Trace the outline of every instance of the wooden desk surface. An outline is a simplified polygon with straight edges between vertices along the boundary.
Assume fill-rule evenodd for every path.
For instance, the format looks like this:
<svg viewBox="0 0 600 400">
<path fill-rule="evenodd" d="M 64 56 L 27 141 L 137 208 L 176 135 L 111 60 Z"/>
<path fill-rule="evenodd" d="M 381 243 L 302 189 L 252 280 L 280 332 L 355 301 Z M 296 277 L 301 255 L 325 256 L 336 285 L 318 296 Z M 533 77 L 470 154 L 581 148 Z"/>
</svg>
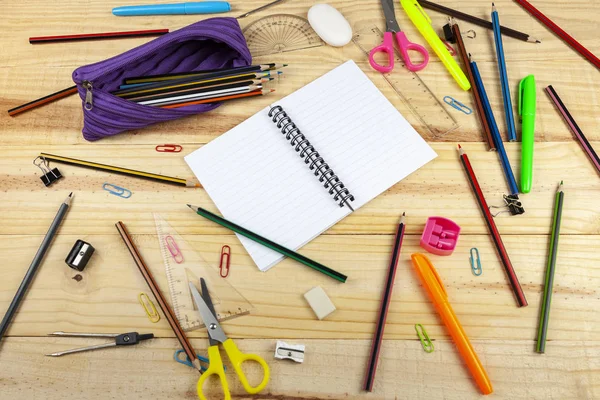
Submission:
<svg viewBox="0 0 600 400">
<path fill-rule="evenodd" d="M 538 108 L 533 192 L 522 197 L 527 212 L 520 217 L 499 216 L 496 220 L 530 304 L 518 310 L 455 151 L 457 141 L 468 151 L 489 203 L 499 203 L 506 186 L 496 154 L 486 152 L 477 118 L 448 109 L 461 127 L 443 136 L 432 136 L 377 73 L 369 69 L 366 59 L 352 43 L 341 49 L 326 46 L 255 59 L 290 63 L 274 97 L 228 104 L 211 113 L 162 124 L 89 144 L 81 136 L 82 116 L 80 99 L 72 97 L 13 118 L 0 112 L 0 202 L 4 207 L 0 235 L 0 314 L 8 306 L 61 200 L 72 190 L 76 195 L 66 220 L 0 348 L 0 399 L 195 399 L 197 375 L 172 360 L 173 351 L 179 347 L 164 318 L 157 325 L 149 322 L 137 300 L 138 292 L 149 291 L 113 227 L 117 220 L 125 221 L 163 289 L 167 290 L 164 268 L 156 240 L 152 212 L 162 213 L 209 262 L 217 262 L 220 247 L 227 242 L 233 249 L 231 282 L 256 307 L 252 314 L 223 323 L 242 350 L 260 353 L 271 365 L 271 383 L 256 399 L 385 398 L 465 399 L 481 397 L 411 268 L 408 255 L 419 250 L 419 236 L 428 215 L 443 215 L 456 221 L 463 229 L 457 250 L 450 258 L 432 257 L 444 279 L 452 303 L 496 389 L 491 398 L 520 399 L 600 398 L 600 242 L 600 179 L 542 89 L 552 83 L 596 149 L 600 149 L 600 73 L 511 0 L 496 0 L 503 24 L 526 31 L 543 42 L 538 45 L 505 38 L 504 43 L 514 100 L 519 79 L 534 73 L 538 84 Z M 439 157 L 307 245 L 301 252 L 349 275 L 348 283 L 340 284 L 287 260 L 266 274 L 258 271 L 234 235 L 190 214 L 186 202 L 216 209 L 203 190 L 184 189 L 62 165 L 63 180 L 47 189 L 39 181 L 40 171 L 30 163 L 39 152 L 57 153 L 178 176 L 192 175 L 182 157 L 215 138 L 277 98 L 288 94 L 348 59 L 354 59 L 438 153 Z M 43 2 L 31 0 L 4 0 L 0 22 L 0 110 L 5 110 L 72 85 L 71 74 L 76 67 L 108 58 L 147 41 L 137 39 L 30 46 L 29 36 L 158 28 L 180 28 L 203 17 L 194 16 L 119 18 L 110 15 L 112 7 L 129 4 L 128 0 Z M 373 394 L 366 395 L 361 388 L 397 218 L 402 211 L 408 212 L 407 229 Z M 543 356 L 534 353 L 555 188 L 560 179 L 565 181 L 566 195 L 547 351 Z M 600 54 L 597 22 L 600 17 L 600 2 L 591 0 L 568 3 L 538 0 L 534 4 L 596 54 Z M 43 354 L 96 342 L 46 336 L 57 330 L 87 332 L 153 332 L 159 339 L 133 346 L 51 359 Z M 461 21 L 461 30 L 475 29 L 476 39 L 465 39 L 468 48 L 476 57 L 501 129 L 505 133 L 501 93 L 491 32 Z M 439 99 L 448 94 L 474 108 L 470 94 L 460 91 L 434 55 L 428 68 L 419 75 Z M 369 23 L 385 26 L 378 0 L 331 0 L 354 26 Z M 67 252 L 78 237 L 91 243 L 98 249 L 80 281 L 64 262 Z M 317 321 L 301 295 L 315 285 L 325 288 L 338 310 L 324 321 Z M 275 338 L 307 345 L 305 364 L 273 360 Z M 284 12 L 304 16 L 313 1 L 290 0 L 240 21 L 242 27 L 263 16 Z M 490 3 L 475 0 L 447 1 L 443 4 L 489 19 Z M 414 332 L 414 323 L 424 324 L 435 343 L 435 353 L 425 354 Z M 131 189 L 134 195 L 125 201 L 100 189 L 103 182 L 112 182 Z M 470 271 L 468 256 L 471 246 L 480 249 L 484 273 L 476 278 Z M 268 0 L 233 0 L 233 17 L 263 4 Z M 413 41 L 425 43 L 397 4 L 398 21 Z M 505 144 L 517 176 L 520 172 L 520 144 Z M 185 147 L 181 154 L 156 153 L 154 145 L 177 142 Z M 191 333 L 195 348 L 204 354 L 207 344 L 201 331 Z M 238 381 L 230 377 L 235 398 L 246 398 Z M 436 28 L 445 24 L 445 15 L 429 12 Z M 428 122 L 438 127 L 445 122 L 433 112 Z M 418 100 L 421 93 L 404 93 Z"/>
</svg>

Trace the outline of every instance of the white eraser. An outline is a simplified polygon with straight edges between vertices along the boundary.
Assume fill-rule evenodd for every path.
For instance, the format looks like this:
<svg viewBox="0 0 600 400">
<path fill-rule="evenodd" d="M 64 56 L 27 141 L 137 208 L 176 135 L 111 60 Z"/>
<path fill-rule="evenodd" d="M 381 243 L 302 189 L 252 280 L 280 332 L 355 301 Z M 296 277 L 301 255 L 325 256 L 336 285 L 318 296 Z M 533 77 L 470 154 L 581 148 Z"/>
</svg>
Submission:
<svg viewBox="0 0 600 400">
<path fill-rule="evenodd" d="M 337 309 L 325 292 L 321 287 L 315 287 L 303 295 L 307 301 L 319 320 L 323 319 Z"/>
</svg>

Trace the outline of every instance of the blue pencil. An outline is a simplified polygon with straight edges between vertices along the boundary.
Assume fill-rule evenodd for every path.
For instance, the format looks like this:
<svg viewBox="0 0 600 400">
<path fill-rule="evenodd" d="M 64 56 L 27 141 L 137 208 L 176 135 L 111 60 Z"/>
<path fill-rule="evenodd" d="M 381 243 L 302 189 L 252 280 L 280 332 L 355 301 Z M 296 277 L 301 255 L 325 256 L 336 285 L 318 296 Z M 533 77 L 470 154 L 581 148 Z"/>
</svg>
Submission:
<svg viewBox="0 0 600 400">
<path fill-rule="evenodd" d="M 491 16 L 494 35 L 496 52 L 503 97 L 506 123 L 507 127 L 509 141 L 516 141 L 516 130 L 511 98 L 510 88 L 508 79 L 503 47 L 502 37 L 500 30 L 500 24 L 498 14 L 494 3 L 492 3 L 492 12 Z"/>
<path fill-rule="evenodd" d="M 489 125 L 493 140 L 500 158 L 504 173 L 510 189 L 511 195 L 518 195 L 518 187 L 508 158 L 493 113 L 490 103 L 477 66 L 476 62 L 472 61 L 471 55 L 469 54 L 470 65 L 473 75 L 475 85 L 475 89 L 479 92 L 485 115 Z"/>
</svg>

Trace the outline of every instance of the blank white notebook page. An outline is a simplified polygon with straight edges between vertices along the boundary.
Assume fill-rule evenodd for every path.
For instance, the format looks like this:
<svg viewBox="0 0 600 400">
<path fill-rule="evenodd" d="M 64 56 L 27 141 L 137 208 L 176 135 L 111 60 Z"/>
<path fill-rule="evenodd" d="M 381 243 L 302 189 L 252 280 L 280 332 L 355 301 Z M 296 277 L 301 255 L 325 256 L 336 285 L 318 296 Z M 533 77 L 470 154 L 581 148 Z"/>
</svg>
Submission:
<svg viewBox="0 0 600 400">
<path fill-rule="evenodd" d="M 268 116 L 269 106 L 185 158 L 194 173 L 225 218 L 295 251 L 352 212 L 348 207 L 340 207 L 281 132 Z M 436 154 L 368 78 L 353 61 L 348 61 L 292 94 L 271 105 L 281 105 L 288 115 L 354 196 L 352 207 L 356 210 L 434 158 Z M 280 254 L 241 236 L 237 235 L 261 271 L 268 270 L 283 258 Z"/>
</svg>

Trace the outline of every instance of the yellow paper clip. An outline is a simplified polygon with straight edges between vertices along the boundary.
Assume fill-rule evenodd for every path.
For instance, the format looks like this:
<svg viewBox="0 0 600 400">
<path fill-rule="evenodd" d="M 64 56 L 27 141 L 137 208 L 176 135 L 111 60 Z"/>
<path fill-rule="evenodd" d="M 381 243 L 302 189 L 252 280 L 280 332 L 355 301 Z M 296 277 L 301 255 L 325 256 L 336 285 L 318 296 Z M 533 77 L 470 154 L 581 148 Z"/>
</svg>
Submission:
<svg viewBox="0 0 600 400">
<path fill-rule="evenodd" d="M 160 320 L 160 316 L 154 304 L 151 300 L 146 293 L 143 292 L 138 295 L 139 302 L 143 307 L 149 319 L 152 323 L 156 323 Z"/>
<path fill-rule="evenodd" d="M 434 346 L 427 333 L 424 327 L 420 324 L 415 324 L 415 329 L 420 340 L 423 348 L 425 352 L 430 353 L 434 352 Z"/>
</svg>

